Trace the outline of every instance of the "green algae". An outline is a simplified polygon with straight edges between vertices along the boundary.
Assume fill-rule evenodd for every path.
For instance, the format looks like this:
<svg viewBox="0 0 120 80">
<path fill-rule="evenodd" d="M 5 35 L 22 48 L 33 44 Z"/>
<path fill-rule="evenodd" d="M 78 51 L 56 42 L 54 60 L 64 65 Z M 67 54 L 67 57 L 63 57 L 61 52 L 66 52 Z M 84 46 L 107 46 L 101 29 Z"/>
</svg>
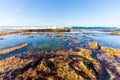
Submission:
<svg viewBox="0 0 120 80">
<path fill-rule="evenodd" d="M 61 44 L 51 44 L 45 43 L 47 44 L 44 44 L 36 46 L 31 46 L 30 45 L 29 50 L 34 50 L 47 51 L 55 50 L 59 50 L 65 45 Z"/>
</svg>

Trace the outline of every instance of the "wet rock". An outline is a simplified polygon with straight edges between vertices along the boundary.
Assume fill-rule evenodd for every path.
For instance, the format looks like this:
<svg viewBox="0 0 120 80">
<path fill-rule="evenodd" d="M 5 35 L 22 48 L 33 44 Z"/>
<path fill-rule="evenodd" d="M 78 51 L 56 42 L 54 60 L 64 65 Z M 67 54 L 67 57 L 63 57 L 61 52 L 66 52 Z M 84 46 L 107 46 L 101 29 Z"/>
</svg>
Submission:
<svg viewBox="0 0 120 80">
<path fill-rule="evenodd" d="M 2 59 L 3 63 L 2 64 L 0 60 L 0 65 L 3 64 L 2 67 L 0 66 L 1 73 L 5 75 L 0 75 L 0 77 L 4 78 L 4 79 L 8 80 L 12 79 L 12 80 L 16 79 L 21 80 L 21 79 L 28 80 L 97 80 L 96 72 L 96 70 L 99 74 L 101 69 L 99 62 L 91 56 L 92 54 L 93 53 L 89 50 L 84 48 L 79 48 L 78 47 L 79 51 L 77 51 L 77 52 L 71 49 L 66 51 L 64 50 L 53 51 L 49 52 L 45 51 L 29 51 L 22 55 L 11 58 L 10 60 L 8 57 L 6 62 L 4 61 L 7 59 L 3 60 Z M 93 67 L 90 67 L 90 65 L 93 65 Z M 10 62 L 6 64 L 5 63 L 7 62 Z M 9 66 L 10 67 L 5 67 L 5 66 Z M 19 66 L 21 67 L 18 67 Z"/>
<path fill-rule="evenodd" d="M 50 58 L 49 61 L 54 62 L 54 58 Z"/>
<path fill-rule="evenodd" d="M 120 36 L 120 32 L 114 32 L 111 34 Z"/>
<path fill-rule="evenodd" d="M 62 37 L 61 40 L 65 41 L 68 40 L 64 37 Z"/>
<path fill-rule="evenodd" d="M 5 39 L 1 37 L 0 40 L 4 40 Z"/>
<path fill-rule="evenodd" d="M 119 75 L 120 77 L 120 66 L 119 68 L 120 64 L 117 60 L 119 59 L 115 59 L 104 54 L 97 54 L 98 61 L 99 59 L 103 64 L 104 62 L 104 67 L 109 75 L 110 75 L 110 80 L 114 80 L 115 79 L 119 80 L 120 79 Z M 107 73 L 103 74 L 106 75 L 106 74 Z"/>
<path fill-rule="evenodd" d="M 68 61 L 65 61 L 61 59 L 62 60 L 55 60 L 55 65 L 57 68 L 57 76 L 61 77 L 62 79 L 69 80 L 84 80 L 84 76 L 83 78 L 82 76 L 77 74 L 75 71 L 70 68 Z M 58 59 L 58 58 L 57 57 L 57 59 Z"/>
<path fill-rule="evenodd" d="M 33 38 L 35 36 L 28 36 L 28 38 Z"/>
<path fill-rule="evenodd" d="M 40 71 L 48 73 L 50 73 L 51 70 L 50 69 L 47 65 L 47 62 L 43 61 L 42 61 L 39 66 L 40 70 Z"/>
<path fill-rule="evenodd" d="M 79 65 L 78 66 L 80 70 L 87 74 L 87 77 L 88 75 L 91 79 L 96 80 L 97 80 L 95 74 L 93 70 L 88 68 L 83 62 L 84 61 L 80 61 Z"/>
<path fill-rule="evenodd" d="M 0 32 L 0 36 L 2 36 L 12 34 L 16 34 L 21 32 L 19 31 L 15 30 L 17 31 L 6 31 Z"/>
<path fill-rule="evenodd" d="M 84 48 L 77 48 L 81 51 L 76 53 L 76 54 L 82 57 L 83 57 L 88 60 L 92 63 L 97 72 L 100 72 L 101 70 L 101 66 L 99 62 L 91 56 L 92 54 L 93 53 L 89 50 Z"/>
<path fill-rule="evenodd" d="M 81 41 L 76 39 L 76 37 L 70 37 L 71 42 L 76 43 L 80 43 Z"/>
<path fill-rule="evenodd" d="M 6 49 L 0 50 L 0 56 L 6 54 L 17 50 L 28 46 L 28 43 L 25 43 L 19 46 L 14 47 Z"/>
<path fill-rule="evenodd" d="M 89 41 L 88 46 L 93 49 L 98 50 L 100 47 L 98 42 L 90 42 Z"/>
<path fill-rule="evenodd" d="M 101 46 L 101 50 L 105 52 L 104 53 L 109 57 L 114 58 L 120 58 L 120 50 L 119 49 L 111 48 L 103 46 Z"/>
<path fill-rule="evenodd" d="M 14 71 L 15 70 L 23 67 L 27 64 L 31 62 L 33 62 L 33 60 L 27 59 L 23 59 L 13 56 L 11 57 L 4 59 L 6 60 L 1 60 L 0 63 L 0 73 L 4 74 L 5 73 L 10 71 Z"/>
<path fill-rule="evenodd" d="M 24 35 L 30 35 L 32 33 L 28 31 L 21 31 L 21 34 Z"/>
<path fill-rule="evenodd" d="M 38 80 L 43 77 L 38 73 L 39 72 L 35 69 L 32 68 L 28 69 L 24 74 L 23 72 L 22 78 L 25 80 L 33 79 L 34 80 Z M 36 77 L 36 75 L 37 75 L 37 76 Z M 18 78 L 18 80 L 19 80 L 19 79 Z"/>
</svg>

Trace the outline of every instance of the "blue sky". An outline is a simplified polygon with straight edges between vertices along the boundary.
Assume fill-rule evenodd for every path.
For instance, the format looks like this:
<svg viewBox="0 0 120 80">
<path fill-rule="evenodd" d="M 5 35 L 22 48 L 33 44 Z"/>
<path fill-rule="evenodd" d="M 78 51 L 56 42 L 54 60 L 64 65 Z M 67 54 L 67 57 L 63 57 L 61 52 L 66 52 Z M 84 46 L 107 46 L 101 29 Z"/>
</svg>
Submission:
<svg viewBox="0 0 120 80">
<path fill-rule="evenodd" d="M 39 25 L 73 25 L 92 26 L 120 26 L 120 0 L 0 0 L 0 26 L 7 25 L 5 26 L 11 25 L 9 26 L 16 25 L 20 26 L 23 25 L 28 25 L 32 26 Z"/>
</svg>

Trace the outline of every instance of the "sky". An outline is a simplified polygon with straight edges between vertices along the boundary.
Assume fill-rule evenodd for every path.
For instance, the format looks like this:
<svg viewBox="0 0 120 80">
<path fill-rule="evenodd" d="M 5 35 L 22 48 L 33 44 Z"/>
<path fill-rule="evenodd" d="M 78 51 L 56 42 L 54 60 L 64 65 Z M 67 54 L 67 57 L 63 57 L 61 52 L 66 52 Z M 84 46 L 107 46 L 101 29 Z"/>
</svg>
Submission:
<svg viewBox="0 0 120 80">
<path fill-rule="evenodd" d="M 120 26 L 120 0 L 0 0 L 0 26 L 30 26 L 49 25 L 73 25 L 90 26 Z"/>
</svg>

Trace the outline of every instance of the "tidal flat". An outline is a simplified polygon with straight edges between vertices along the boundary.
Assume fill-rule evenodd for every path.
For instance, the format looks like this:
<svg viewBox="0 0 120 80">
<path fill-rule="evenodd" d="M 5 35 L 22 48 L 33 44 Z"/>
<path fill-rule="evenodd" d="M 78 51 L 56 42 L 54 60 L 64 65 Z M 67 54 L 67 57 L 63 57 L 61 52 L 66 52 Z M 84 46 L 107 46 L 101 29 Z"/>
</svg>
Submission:
<svg viewBox="0 0 120 80">
<path fill-rule="evenodd" d="M 116 31 L 108 30 L 107 31 L 103 30 L 80 30 L 60 29 L 53 29 L 55 30 L 49 29 L 43 30 L 39 30 L 35 29 L 37 30 L 15 30 L 0 32 L 0 80 L 120 80 L 120 34 L 119 36 L 120 31 Z"/>
</svg>

